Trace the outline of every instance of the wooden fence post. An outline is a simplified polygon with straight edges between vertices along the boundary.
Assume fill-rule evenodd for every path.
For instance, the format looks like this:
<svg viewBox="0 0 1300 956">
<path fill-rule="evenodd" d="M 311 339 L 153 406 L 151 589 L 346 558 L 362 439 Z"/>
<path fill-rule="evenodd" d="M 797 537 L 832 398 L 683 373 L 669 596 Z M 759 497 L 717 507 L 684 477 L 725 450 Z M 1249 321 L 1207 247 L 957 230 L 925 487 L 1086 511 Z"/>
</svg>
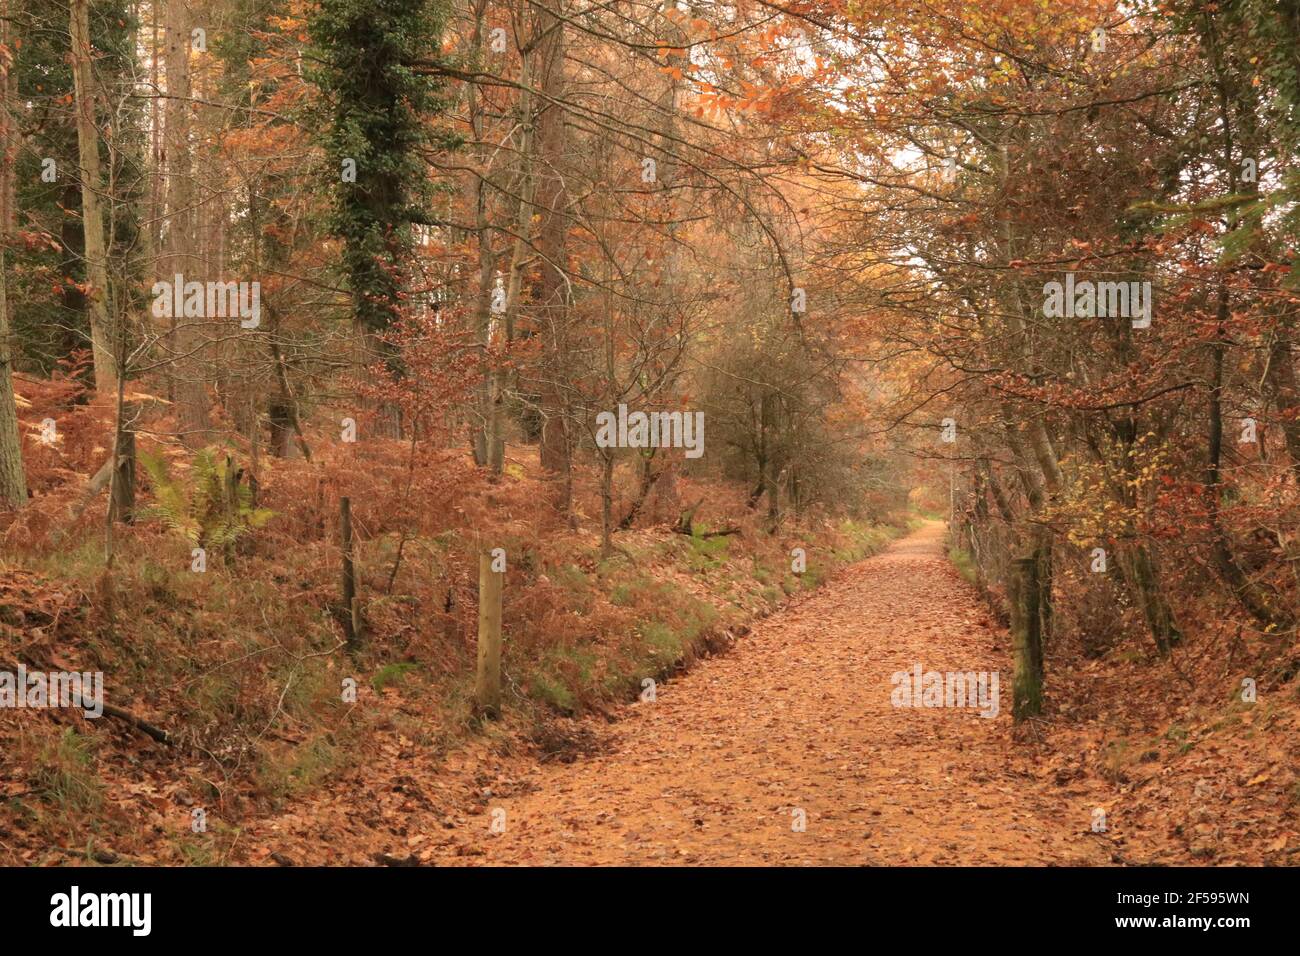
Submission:
<svg viewBox="0 0 1300 956">
<path fill-rule="evenodd" d="M 1028 717 L 1038 715 L 1042 708 L 1042 684 L 1041 601 L 1039 573 L 1040 555 L 1036 552 L 1028 557 L 1021 557 L 1013 559 L 1008 598 L 1010 603 L 1014 674 L 1013 681 L 1013 719 L 1018 723 Z"/>
<path fill-rule="evenodd" d="M 492 570 L 492 556 L 489 549 L 482 549 L 479 556 L 479 603 L 477 671 L 475 700 L 480 711 L 491 717 L 497 717 L 500 711 L 501 687 L 502 597 L 504 573 Z"/>
<path fill-rule="evenodd" d="M 345 635 L 349 648 L 355 648 L 359 638 L 359 604 L 356 594 L 355 570 L 353 558 L 353 541 L 351 519 L 350 498 L 344 495 L 340 500 L 340 526 L 342 559 L 341 588 Z"/>
</svg>

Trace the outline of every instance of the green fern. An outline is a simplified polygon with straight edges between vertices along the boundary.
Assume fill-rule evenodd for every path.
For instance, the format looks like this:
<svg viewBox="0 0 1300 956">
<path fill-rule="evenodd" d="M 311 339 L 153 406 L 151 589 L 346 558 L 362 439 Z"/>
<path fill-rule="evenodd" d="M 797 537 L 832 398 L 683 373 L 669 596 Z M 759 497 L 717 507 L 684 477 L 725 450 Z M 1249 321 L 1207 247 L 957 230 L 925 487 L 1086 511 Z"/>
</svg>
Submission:
<svg viewBox="0 0 1300 956">
<path fill-rule="evenodd" d="M 159 518 L 171 529 L 196 546 L 219 551 L 227 550 L 246 532 L 264 526 L 274 514 L 271 510 L 252 507 L 252 490 L 239 481 L 230 457 L 219 458 L 208 448 L 195 453 L 188 483 L 172 476 L 165 461 L 160 457 L 141 451 L 139 458 L 154 488 L 155 504 L 144 511 L 146 515 Z"/>
</svg>

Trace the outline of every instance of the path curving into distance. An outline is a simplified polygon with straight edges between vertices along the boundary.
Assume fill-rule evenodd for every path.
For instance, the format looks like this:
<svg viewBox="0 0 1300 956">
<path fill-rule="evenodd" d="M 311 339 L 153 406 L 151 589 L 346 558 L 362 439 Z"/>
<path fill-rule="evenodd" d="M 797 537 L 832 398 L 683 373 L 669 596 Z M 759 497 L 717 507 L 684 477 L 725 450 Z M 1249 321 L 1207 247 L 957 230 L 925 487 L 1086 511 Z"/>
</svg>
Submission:
<svg viewBox="0 0 1300 956">
<path fill-rule="evenodd" d="M 636 703 L 619 722 L 597 731 L 608 739 L 606 753 L 565 765 L 540 765 L 527 772 L 513 797 L 490 797 L 463 824 L 436 834 L 431 862 L 440 865 L 737 865 L 1100 864 L 1110 862 L 1106 848 L 1089 832 L 1092 801 L 1024 773 L 1024 754 L 1010 737 L 1011 667 L 1008 640 L 943 555 L 943 525 L 933 521 L 765 620 L 728 653 L 699 662 L 688 673 L 658 688 L 656 701 Z M 1000 672 L 1000 714 L 990 720 L 971 708 L 899 708 L 891 704 L 892 675 L 920 664 L 925 670 Z M 807 828 L 797 831 L 799 810 Z"/>
</svg>

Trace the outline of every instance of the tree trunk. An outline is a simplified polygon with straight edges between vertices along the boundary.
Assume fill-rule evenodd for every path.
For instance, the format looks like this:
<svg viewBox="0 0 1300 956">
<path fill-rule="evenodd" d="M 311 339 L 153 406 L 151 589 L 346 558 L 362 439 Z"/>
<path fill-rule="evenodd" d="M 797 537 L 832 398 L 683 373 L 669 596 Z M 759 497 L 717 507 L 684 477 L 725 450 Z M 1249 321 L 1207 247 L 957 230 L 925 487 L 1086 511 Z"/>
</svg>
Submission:
<svg viewBox="0 0 1300 956">
<path fill-rule="evenodd" d="M 640 457 L 641 467 L 641 475 L 637 494 L 628 510 L 617 526 L 619 530 L 627 530 L 631 528 L 639 515 L 656 483 L 667 469 L 667 465 L 657 471 L 653 468 L 654 457 L 657 450 L 652 448 Z"/>
<path fill-rule="evenodd" d="M 89 0 L 69 0 L 72 67 L 76 116 L 86 276 L 90 290 L 88 297 L 89 318 L 96 390 L 101 397 L 114 393 L 117 375 L 112 328 L 106 245 L 101 194 L 104 188 L 101 176 L 98 133 L 95 123 L 95 94 L 92 75 L 89 21 Z"/>
<path fill-rule="evenodd" d="M 1300 484 L 1300 387 L 1297 383 L 1297 373 L 1289 323 L 1279 324 L 1276 338 L 1269 354 L 1268 374 L 1266 380 L 1269 396 L 1275 405 L 1296 481 Z"/>
<path fill-rule="evenodd" d="M 602 541 L 601 552 L 602 558 L 608 558 L 612 552 L 612 539 L 613 523 L 612 512 L 614 460 L 612 450 L 604 449 L 602 455 L 602 473 L 601 486 L 602 508 Z"/>
<path fill-rule="evenodd" d="M 263 308 L 268 318 L 267 343 L 274 370 L 278 395 L 270 400 L 268 407 L 268 418 L 271 424 L 272 454 L 278 457 L 292 457 L 295 446 L 306 460 L 311 461 L 311 452 L 302 430 L 297 401 L 290 382 L 286 365 L 279 343 L 280 339 L 281 322 L 278 310 L 268 302 L 263 302 Z"/>
<path fill-rule="evenodd" d="M 477 391 L 476 418 L 472 428 L 472 446 L 475 463 L 500 476 L 504 461 L 501 436 L 500 391 L 498 360 L 492 352 L 492 344 L 502 330 L 497 316 L 504 315 L 505 303 L 495 308 L 498 253 L 493 244 L 488 205 L 491 193 L 489 171 L 494 151 L 484 140 L 484 109 L 476 84 L 468 84 L 466 92 L 468 117 L 473 136 L 475 169 L 469 180 L 466 199 L 474 212 L 474 227 L 478 256 L 478 287 L 474 310 L 474 324 L 487 364 Z M 487 0 L 476 0 L 470 7 L 474 22 L 469 52 L 472 62 L 482 62 Z"/>
<path fill-rule="evenodd" d="M 136 450 L 135 432 L 122 428 L 118 432 L 118 445 L 116 459 L 116 472 L 111 481 L 110 520 L 130 524 L 134 519 L 135 494 Z M 134 417 L 133 411 L 126 409 L 123 414 Z"/>
<path fill-rule="evenodd" d="M 564 108 L 560 103 L 565 91 L 565 60 L 564 23 L 549 10 L 541 15 L 542 29 L 548 32 L 542 56 L 542 95 L 538 133 L 542 181 L 546 184 L 540 199 L 542 220 L 538 243 L 542 269 L 537 300 L 538 320 L 545 347 L 539 398 L 543 416 L 540 455 L 541 466 L 549 472 L 563 476 L 560 511 L 569 513 L 569 461 L 571 450 L 567 404 L 564 394 L 567 351 L 568 288 L 565 272 L 567 268 L 568 200 L 565 182 Z"/>
<path fill-rule="evenodd" d="M 1278 606 L 1270 592 L 1247 576 L 1233 555 L 1227 531 L 1221 521 L 1222 494 L 1221 465 L 1223 424 L 1222 419 L 1222 393 L 1227 342 L 1222 337 L 1212 344 L 1212 373 L 1208 415 L 1209 419 L 1208 454 L 1205 482 L 1211 537 L 1211 558 L 1219 574 L 1237 601 L 1260 625 L 1269 630 L 1285 630 L 1295 623 L 1295 616 L 1284 607 Z M 1221 285 L 1219 293 L 1218 314 L 1220 333 L 1226 327 L 1230 311 L 1227 287 Z"/>
<path fill-rule="evenodd" d="M 195 198 L 192 157 L 189 143 L 191 86 L 189 69 L 190 19 L 185 0 L 166 0 L 164 55 L 168 97 L 165 110 L 164 153 L 166 160 L 167 221 L 163 255 L 160 262 L 159 277 L 168 282 L 195 269 L 198 261 L 193 252 L 196 231 Z M 210 418 L 204 366 L 203 335 L 205 330 L 202 318 L 187 318 L 183 316 L 172 316 L 174 362 L 172 372 L 180 438 L 190 448 L 202 447 L 209 440 Z"/>
<path fill-rule="evenodd" d="M 13 82 L 10 71 L 0 72 L 0 502 L 15 508 L 21 508 L 28 500 L 22 457 L 22 444 L 12 380 L 13 354 L 8 314 L 5 251 L 15 217 L 14 162 L 16 158 L 17 138 L 11 135 L 10 123 Z M 11 0 L 0 0 L 0 45 L 10 50 Z"/>
<path fill-rule="evenodd" d="M 1171 608 L 1164 594 L 1153 560 L 1147 547 L 1141 544 L 1132 544 L 1120 550 L 1120 567 L 1128 588 L 1142 611 L 1158 653 L 1165 656 L 1182 638 Z"/>
<path fill-rule="evenodd" d="M 521 51 L 519 104 L 518 109 L 520 132 L 519 162 L 513 190 L 516 197 L 513 244 L 505 283 L 506 297 L 501 333 L 503 345 L 508 349 L 516 338 L 516 323 L 526 262 L 533 252 L 530 239 L 535 210 L 536 175 L 535 130 L 536 123 L 534 98 L 532 90 L 533 66 L 537 54 L 531 42 Z M 505 400 L 507 391 L 516 380 L 516 373 L 495 367 L 491 371 L 495 390 L 489 416 L 487 442 L 488 466 L 493 474 L 501 474 L 504 466 L 506 409 Z"/>
<path fill-rule="evenodd" d="M 6 294 L 4 237 L 0 237 L 0 500 L 13 508 L 21 508 L 28 501 L 22 457 L 22 445 L 12 380 L 12 356 Z"/>
</svg>

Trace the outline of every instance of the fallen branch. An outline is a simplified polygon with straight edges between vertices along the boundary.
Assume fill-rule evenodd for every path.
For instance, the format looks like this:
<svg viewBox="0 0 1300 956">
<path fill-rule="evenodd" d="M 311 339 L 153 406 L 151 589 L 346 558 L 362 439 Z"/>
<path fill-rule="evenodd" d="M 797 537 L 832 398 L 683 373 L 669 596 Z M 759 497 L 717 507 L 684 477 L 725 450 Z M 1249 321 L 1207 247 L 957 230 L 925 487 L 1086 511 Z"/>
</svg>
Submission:
<svg viewBox="0 0 1300 956">
<path fill-rule="evenodd" d="M 698 532 L 694 529 L 693 516 L 702 503 L 703 499 L 693 505 L 682 511 L 672 530 L 677 533 L 693 537 L 708 538 L 720 537 L 743 533 L 741 528 L 732 524 L 719 530 Z"/>
<path fill-rule="evenodd" d="M 173 745 L 170 732 L 165 729 L 158 727 L 123 709 L 104 703 L 102 707 L 105 715 L 124 721 L 158 742 L 169 746 Z"/>
<path fill-rule="evenodd" d="M 696 536 L 707 539 L 709 538 L 727 536 L 734 534 L 742 534 L 742 529 L 736 526 L 729 526 L 725 528 L 713 531 L 708 531 L 696 533 L 690 532 Z"/>
<path fill-rule="evenodd" d="M 103 715 L 115 718 L 128 724 L 160 743 L 171 746 L 173 742 L 170 732 L 154 725 L 125 709 L 106 703 L 101 703 Z M 0 660 L 0 666 L 14 674 L 18 673 L 18 665 L 6 660 Z M 84 700 L 79 699 L 75 702 L 78 707 L 84 707 Z M 16 691 L 23 692 L 22 688 Z"/>
</svg>

